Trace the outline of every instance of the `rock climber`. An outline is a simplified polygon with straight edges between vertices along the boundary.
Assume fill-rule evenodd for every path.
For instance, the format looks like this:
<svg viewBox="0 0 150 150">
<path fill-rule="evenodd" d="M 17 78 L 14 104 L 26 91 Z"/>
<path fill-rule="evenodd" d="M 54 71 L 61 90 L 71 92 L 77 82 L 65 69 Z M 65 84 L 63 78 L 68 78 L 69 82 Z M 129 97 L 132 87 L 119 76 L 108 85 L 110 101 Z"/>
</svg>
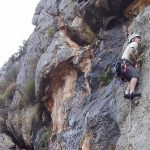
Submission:
<svg viewBox="0 0 150 150">
<path fill-rule="evenodd" d="M 136 93 L 135 90 L 137 84 L 139 79 L 140 73 L 140 71 L 137 66 L 139 55 L 139 46 L 141 43 L 141 36 L 138 34 L 131 34 L 133 35 L 129 36 L 129 43 L 124 51 L 122 56 L 121 59 L 122 60 L 125 62 L 124 75 L 125 78 L 128 83 L 127 88 L 124 93 L 124 98 L 130 99 L 134 99 L 136 97 L 140 97 L 141 95 L 141 93 Z"/>
</svg>

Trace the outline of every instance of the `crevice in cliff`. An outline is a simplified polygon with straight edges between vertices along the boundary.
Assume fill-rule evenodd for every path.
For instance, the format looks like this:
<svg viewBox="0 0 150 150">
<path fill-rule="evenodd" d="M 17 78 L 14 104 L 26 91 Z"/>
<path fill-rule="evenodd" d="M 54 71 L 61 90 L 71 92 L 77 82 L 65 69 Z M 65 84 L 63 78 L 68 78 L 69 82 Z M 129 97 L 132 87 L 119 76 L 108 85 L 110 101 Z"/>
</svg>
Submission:
<svg viewBox="0 0 150 150">
<path fill-rule="evenodd" d="M 123 1 L 124 0 L 119 1 L 115 1 L 107 0 L 104 1 L 100 0 L 93 0 L 95 1 L 81 2 L 84 4 L 79 4 L 78 7 L 80 13 L 83 18 L 84 21 L 89 25 L 93 32 L 97 34 L 98 33 L 102 30 L 100 29 L 105 29 L 105 30 L 113 28 L 117 25 L 123 22 L 121 21 L 125 19 L 124 12 L 127 7 L 133 2 L 133 0 L 129 0 Z M 114 19 L 115 17 L 115 21 Z"/>
<path fill-rule="evenodd" d="M 78 75 L 76 87 L 77 91 L 80 90 L 87 96 L 91 94 L 91 89 L 88 78 L 87 79 L 87 75 L 91 69 L 92 60 L 94 56 L 94 54 L 92 53 L 94 53 L 92 48 L 90 47 L 85 47 L 85 51 L 83 51 L 81 55 L 80 53 L 75 57 L 75 61 L 79 63 L 76 63 L 77 72 L 78 74 L 76 75 Z"/>
<path fill-rule="evenodd" d="M 76 42 L 78 45 L 83 46 L 90 44 L 89 42 L 82 38 L 79 34 L 80 33 L 76 33 L 78 32 L 73 29 L 68 27 L 68 35 L 72 41 Z"/>
<path fill-rule="evenodd" d="M 92 34 L 90 30 L 90 28 L 88 28 L 86 24 L 82 22 L 84 20 L 81 18 L 76 16 L 75 20 L 79 20 L 76 23 L 76 25 L 79 27 L 70 27 L 64 23 L 64 22 L 63 18 L 59 17 L 58 17 L 60 32 L 62 32 L 63 33 L 67 43 L 72 47 L 75 48 L 79 48 L 80 46 L 84 46 L 90 44 L 91 41 L 89 39 L 92 37 L 85 37 L 85 35 L 82 34 L 90 34 L 86 36 L 92 36 L 93 36 L 92 39 L 94 36 Z M 77 30 L 75 29 L 80 28 Z M 82 27 L 81 25 L 82 23 Z M 88 32 L 90 33 L 87 33 Z"/>
<path fill-rule="evenodd" d="M 34 148 L 26 145 L 22 137 L 21 136 L 17 138 L 16 139 L 16 134 L 14 134 L 11 132 L 7 130 L 6 133 L 12 140 L 15 144 L 16 145 L 15 149 L 19 148 L 17 149 L 21 150 L 20 149 L 30 150 L 34 150 Z M 19 140 L 18 141 L 18 139 L 19 139 Z"/>
</svg>

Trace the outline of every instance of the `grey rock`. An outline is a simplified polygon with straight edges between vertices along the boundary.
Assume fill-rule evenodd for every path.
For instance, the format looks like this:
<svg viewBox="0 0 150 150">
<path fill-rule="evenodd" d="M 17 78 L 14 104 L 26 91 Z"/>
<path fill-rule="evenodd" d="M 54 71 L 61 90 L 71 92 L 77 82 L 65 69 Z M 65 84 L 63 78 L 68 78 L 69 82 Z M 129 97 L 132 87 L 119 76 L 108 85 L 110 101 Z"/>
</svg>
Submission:
<svg viewBox="0 0 150 150">
<path fill-rule="evenodd" d="M 10 137 L 5 134 L 2 134 L 1 132 L 0 137 L 0 150 L 10 150 L 11 148 L 15 148 L 15 145 L 12 141 Z"/>
<path fill-rule="evenodd" d="M 105 1 L 93 0 L 89 1 L 53 0 L 41 0 L 37 6 L 32 21 L 35 28 L 28 40 L 26 52 L 24 56 L 12 65 L 10 61 L 0 70 L 0 80 L 5 80 L 11 72 L 7 71 L 13 66 L 17 66 L 18 72 L 15 82 L 20 91 L 16 90 L 7 108 L 1 115 L 0 120 L 0 131 L 9 131 L 11 135 L 21 147 L 26 147 L 26 149 L 33 149 L 33 144 L 36 145 L 45 126 L 52 125 L 43 121 L 41 115 L 47 111 L 47 102 L 41 101 L 43 96 L 51 96 L 49 92 L 50 88 L 54 88 L 50 85 L 53 76 L 57 76 L 59 72 L 58 68 L 64 63 L 72 63 L 71 66 L 77 74 L 73 94 L 66 100 L 62 102 L 62 107 L 64 115 L 64 120 L 63 129 L 59 134 L 51 130 L 51 138 L 47 140 L 49 149 L 54 150 L 58 148 L 66 150 L 77 150 L 82 148 L 84 141 L 88 136 L 90 145 L 90 150 L 95 150 L 99 149 L 104 150 L 108 149 L 110 145 L 117 145 L 115 149 L 126 149 L 128 135 L 126 129 L 128 125 L 129 112 L 129 101 L 125 101 L 122 97 L 124 88 L 120 88 L 111 77 L 112 82 L 104 87 L 100 87 L 100 79 L 108 68 L 113 66 L 118 57 L 120 57 L 125 41 L 127 32 L 123 29 L 126 25 L 117 16 L 122 6 L 121 13 L 127 5 L 122 7 L 124 0 Z M 142 97 L 139 105 L 132 110 L 131 117 L 132 129 L 129 135 L 130 140 L 134 148 L 138 150 L 144 149 L 145 150 L 149 149 L 149 111 L 149 82 L 147 82 L 150 73 L 149 70 L 149 50 L 150 44 L 148 31 L 149 29 L 150 7 L 148 7 L 135 18 L 130 27 L 129 33 L 139 32 L 142 36 L 145 57 L 142 69 L 142 77 L 138 89 L 142 91 Z M 86 75 L 80 70 L 80 60 L 85 58 L 85 50 L 72 48 L 67 42 L 63 34 L 58 32 L 58 14 L 64 19 L 64 23 L 75 30 L 78 36 L 91 43 L 96 39 L 96 35 L 100 35 L 98 44 L 94 46 L 94 56 L 91 61 L 91 67 L 89 71 Z M 35 99 L 31 99 L 25 96 L 24 91 L 24 87 L 29 78 L 35 81 Z M 87 94 L 85 80 L 87 81 L 92 92 Z M 83 15 L 82 23 L 75 20 L 78 17 Z M 115 20 L 119 21 L 116 27 L 111 24 Z M 0 101 L 0 106 L 3 112 L 5 108 Z M 2 145 L 3 149 L 7 150 L 7 146 Z M 90 33 L 84 32 L 86 27 Z M 75 56 L 77 51 L 80 57 Z M 49 112 L 49 120 L 52 119 Z M 10 141 L 8 145 L 14 145 Z M 116 5 L 120 6 L 116 10 Z M 83 10 L 79 8 L 85 6 Z M 0 136 L 0 146 L 1 144 L 1 134 Z M 108 29 L 106 32 L 102 29 Z M 79 9 L 80 14 L 76 11 Z"/>
<path fill-rule="evenodd" d="M 22 110 L 16 109 L 12 110 L 8 112 L 8 118 L 6 122 L 7 127 L 8 131 L 12 133 L 13 134 L 13 138 L 17 140 L 18 143 L 23 143 L 21 144 L 25 147 L 27 147 L 27 146 L 31 148 L 32 146 L 32 135 L 31 135 L 34 129 L 33 130 L 33 125 L 39 121 L 40 113 L 40 105 L 36 104 L 38 105 L 28 105 L 28 106 L 21 109 Z"/>
<path fill-rule="evenodd" d="M 58 34 L 60 33 L 56 33 L 51 43 L 47 49 L 47 50 L 40 58 L 37 65 L 35 82 L 36 94 L 37 98 L 40 99 L 42 95 L 40 94 L 44 92 L 40 90 L 44 89 L 40 87 L 42 86 L 41 84 L 43 81 L 44 75 L 45 77 L 45 71 L 47 75 L 48 74 L 57 67 L 57 65 L 64 61 L 68 60 L 70 58 L 75 55 L 75 50 L 70 48 L 69 47 L 65 41 L 64 37 L 60 35 Z"/>
</svg>

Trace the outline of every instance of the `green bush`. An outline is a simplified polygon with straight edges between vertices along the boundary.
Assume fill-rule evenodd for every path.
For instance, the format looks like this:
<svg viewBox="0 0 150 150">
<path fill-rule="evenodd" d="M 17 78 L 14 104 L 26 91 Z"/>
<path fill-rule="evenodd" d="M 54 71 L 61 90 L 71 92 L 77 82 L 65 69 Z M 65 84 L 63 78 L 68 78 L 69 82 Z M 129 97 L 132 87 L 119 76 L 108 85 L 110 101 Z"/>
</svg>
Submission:
<svg viewBox="0 0 150 150">
<path fill-rule="evenodd" d="M 28 99 L 33 99 L 31 100 L 35 99 L 35 81 L 32 79 L 28 79 L 30 80 L 27 80 L 24 86 L 25 93 Z"/>
<path fill-rule="evenodd" d="M 46 128 L 41 136 L 39 140 L 39 150 L 47 150 L 48 145 L 48 141 L 51 135 L 51 131 L 50 128 Z"/>
<path fill-rule="evenodd" d="M 9 61 L 10 61 L 14 62 L 19 60 L 20 58 L 26 54 L 27 47 L 28 43 L 28 41 L 24 40 L 22 41 L 22 45 L 19 46 L 18 52 L 14 53 L 9 59 Z"/>
<path fill-rule="evenodd" d="M 112 73 L 110 65 L 106 70 L 107 71 L 104 71 L 100 77 L 100 85 L 101 87 L 106 86 L 111 82 L 112 78 Z"/>
<path fill-rule="evenodd" d="M 54 33 L 54 29 L 53 31 L 52 27 L 49 26 L 48 29 L 48 36 L 51 37 Z"/>
</svg>

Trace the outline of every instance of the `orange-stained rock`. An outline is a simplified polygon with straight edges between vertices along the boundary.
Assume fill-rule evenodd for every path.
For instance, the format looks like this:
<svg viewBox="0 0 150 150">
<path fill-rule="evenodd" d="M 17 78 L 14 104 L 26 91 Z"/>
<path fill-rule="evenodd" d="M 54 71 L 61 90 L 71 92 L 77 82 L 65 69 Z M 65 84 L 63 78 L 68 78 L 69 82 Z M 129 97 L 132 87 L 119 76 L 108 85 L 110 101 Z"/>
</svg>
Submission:
<svg viewBox="0 0 150 150">
<path fill-rule="evenodd" d="M 82 144 L 82 150 L 90 150 L 90 141 L 92 137 L 93 136 L 89 135 L 85 137 Z"/>
<path fill-rule="evenodd" d="M 20 150 L 17 145 L 16 146 L 16 150 Z"/>
<path fill-rule="evenodd" d="M 116 146 L 112 144 L 108 146 L 107 150 L 115 150 L 115 148 Z"/>
<path fill-rule="evenodd" d="M 87 94 L 88 96 L 91 92 L 90 86 L 87 79 L 87 73 L 90 71 L 91 67 L 91 58 L 95 57 L 94 56 L 93 53 L 93 49 L 87 48 L 86 52 L 85 52 L 81 62 L 80 65 L 81 71 L 84 72 L 84 75 L 87 92 Z"/>
<path fill-rule="evenodd" d="M 77 77 L 77 73 L 73 65 L 69 66 L 68 64 L 64 63 L 63 63 L 58 66 L 58 68 L 53 72 L 55 73 L 51 74 L 49 78 L 51 82 L 51 85 L 49 89 L 49 98 L 47 103 L 48 109 L 51 113 L 51 115 L 53 123 L 53 130 L 59 132 L 57 133 L 61 132 L 62 129 L 63 131 L 64 123 L 65 114 L 63 110 L 63 105 L 66 100 L 70 97 L 74 95 L 75 82 Z"/>
<path fill-rule="evenodd" d="M 54 100 L 53 99 L 49 99 L 48 102 L 48 106 L 47 104 L 48 108 L 48 111 L 51 112 L 52 112 L 53 107 L 54 103 Z"/>
<path fill-rule="evenodd" d="M 147 6 L 150 5 L 150 0 L 134 0 L 134 2 L 126 9 L 124 13 L 126 14 L 124 15 L 128 18 L 131 18 L 135 16 Z"/>
<path fill-rule="evenodd" d="M 82 72 L 86 73 L 90 70 L 91 66 L 91 62 L 90 58 L 83 58 L 82 62 L 80 63 L 81 69 Z"/>
</svg>

